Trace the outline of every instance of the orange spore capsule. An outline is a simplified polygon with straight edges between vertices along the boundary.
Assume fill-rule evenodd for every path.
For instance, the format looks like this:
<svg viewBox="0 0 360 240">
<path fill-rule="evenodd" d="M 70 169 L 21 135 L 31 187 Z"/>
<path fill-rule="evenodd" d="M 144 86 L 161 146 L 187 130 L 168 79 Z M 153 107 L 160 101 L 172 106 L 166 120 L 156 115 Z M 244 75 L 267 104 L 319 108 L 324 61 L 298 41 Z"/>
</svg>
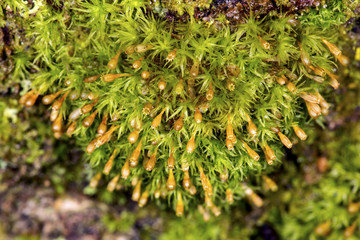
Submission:
<svg viewBox="0 0 360 240">
<path fill-rule="evenodd" d="M 135 49 L 135 45 L 131 45 L 127 46 L 125 50 L 125 54 L 130 55 L 134 53 Z"/>
<path fill-rule="evenodd" d="M 267 50 L 270 49 L 270 44 L 261 37 L 259 35 L 258 38 L 262 47 Z"/>
<path fill-rule="evenodd" d="M 94 112 L 83 120 L 82 125 L 85 127 L 90 127 L 93 123 L 97 113 L 98 113 L 98 110 L 95 110 Z"/>
<path fill-rule="evenodd" d="M 291 141 L 283 134 L 280 132 L 278 132 L 278 135 L 280 139 L 284 146 L 288 148 L 289 149 L 291 149 L 293 145 Z"/>
<path fill-rule="evenodd" d="M 64 83 L 65 86 L 70 86 L 73 82 L 73 80 L 71 79 L 66 79 Z"/>
<path fill-rule="evenodd" d="M 61 131 L 59 132 L 55 132 L 53 133 L 55 138 L 58 139 L 63 135 L 63 132 Z"/>
<path fill-rule="evenodd" d="M 211 210 L 216 217 L 218 217 L 221 213 L 220 207 L 219 209 L 217 206 L 213 205 L 211 208 Z"/>
<path fill-rule="evenodd" d="M 81 112 L 81 108 L 78 108 L 74 110 L 70 113 L 69 118 L 69 120 L 74 121 L 78 119 L 82 114 Z"/>
<path fill-rule="evenodd" d="M 35 90 L 36 89 L 34 89 L 30 91 L 25 94 L 19 99 L 19 103 L 22 105 L 24 105 L 27 99 L 34 94 Z"/>
<path fill-rule="evenodd" d="M 160 188 L 161 184 L 159 184 L 159 185 L 154 192 L 154 196 L 156 199 L 160 198 L 161 194 L 161 189 Z"/>
<path fill-rule="evenodd" d="M 272 161 L 266 153 L 265 151 L 265 158 L 268 164 L 271 165 L 273 164 L 273 159 Z"/>
<path fill-rule="evenodd" d="M 197 107 L 195 111 L 194 118 L 196 123 L 201 123 L 202 121 L 202 115 L 198 108 Z"/>
<path fill-rule="evenodd" d="M 329 85 L 330 85 L 335 89 L 337 89 L 339 86 L 340 85 L 338 81 L 336 80 L 338 79 L 332 78 L 331 79 L 329 83 Z"/>
<path fill-rule="evenodd" d="M 151 73 L 148 71 L 142 71 L 141 74 L 142 79 L 148 79 L 150 77 Z"/>
<path fill-rule="evenodd" d="M 288 21 L 289 24 L 294 27 L 298 26 L 300 24 L 299 20 L 298 20 L 294 18 L 290 18 Z"/>
<path fill-rule="evenodd" d="M 137 69 L 141 67 L 142 65 L 142 61 L 144 58 L 145 57 L 141 57 L 141 58 L 136 60 L 132 63 L 132 67 L 135 69 Z"/>
<path fill-rule="evenodd" d="M 197 59 L 192 66 L 190 70 L 190 76 L 194 78 L 198 76 L 199 70 L 199 60 Z"/>
<path fill-rule="evenodd" d="M 308 112 L 310 116 L 311 117 L 315 119 L 319 117 L 320 116 L 322 111 L 321 112 L 321 108 L 318 104 L 309 102 L 305 101 L 307 102 L 305 102 L 308 110 Z"/>
<path fill-rule="evenodd" d="M 195 185 L 191 185 L 190 190 L 189 188 L 189 192 L 192 196 L 196 194 L 197 193 L 197 189 L 196 189 Z"/>
<path fill-rule="evenodd" d="M 232 125 L 230 119 L 230 114 L 228 117 L 226 132 L 226 139 L 228 139 L 232 141 L 233 139 L 234 141 L 235 136 L 234 134 Z"/>
<path fill-rule="evenodd" d="M 347 209 L 348 213 L 353 214 L 353 213 L 357 213 L 359 211 L 360 207 L 360 202 L 352 202 L 348 205 Z"/>
<path fill-rule="evenodd" d="M 225 142 L 226 144 L 226 148 L 227 146 L 228 150 L 233 150 L 234 148 L 234 146 L 233 141 L 227 138 Z"/>
<path fill-rule="evenodd" d="M 169 171 L 169 175 L 168 179 L 166 183 L 167 190 L 170 191 L 174 190 L 176 186 L 176 182 L 174 176 L 173 171 L 171 168 Z"/>
<path fill-rule="evenodd" d="M 205 203 L 206 207 L 211 208 L 213 206 L 213 202 L 212 201 L 211 196 L 206 193 L 205 194 Z"/>
<path fill-rule="evenodd" d="M 154 129 L 158 127 L 160 125 L 162 116 L 166 109 L 167 108 L 164 108 L 159 115 L 155 117 L 151 125 L 152 128 Z"/>
<path fill-rule="evenodd" d="M 168 192 L 166 188 L 164 187 L 163 187 L 160 192 L 160 194 L 161 198 L 165 199 L 166 197 Z"/>
<path fill-rule="evenodd" d="M 181 95 L 179 94 L 183 93 L 184 88 L 183 79 L 184 78 L 180 78 L 180 81 L 176 84 L 175 88 L 175 92 L 177 95 Z"/>
<path fill-rule="evenodd" d="M 152 104 L 150 103 L 146 103 L 143 108 L 143 112 L 145 115 L 149 115 L 151 111 L 153 108 Z"/>
<path fill-rule="evenodd" d="M 270 190 L 274 192 L 278 190 L 278 187 L 276 183 L 270 178 L 264 175 L 262 176 L 264 180 L 266 185 Z"/>
<path fill-rule="evenodd" d="M 201 182 L 204 190 L 206 193 L 206 195 L 211 196 L 212 194 L 213 193 L 211 184 L 208 178 L 204 173 L 202 167 L 199 167 L 200 177 Z"/>
<path fill-rule="evenodd" d="M 308 54 L 302 47 L 301 43 L 299 43 L 299 49 L 300 47 L 301 56 L 300 54 L 301 61 L 303 64 L 304 65 L 309 68 L 311 64 L 311 62 L 310 58 Z"/>
<path fill-rule="evenodd" d="M 108 116 L 109 115 L 105 114 L 102 120 L 97 129 L 97 133 L 100 137 L 101 136 L 107 131 L 107 124 Z"/>
<path fill-rule="evenodd" d="M 135 45 L 135 49 L 134 47 L 135 52 L 139 53 L 143 53 L 153 48 L 154 46 L 151 44 L 139 44 Z"/>
<path fill-rule="evenodd" d="M 225 167 L 223 172 L 220 172 L 220 179 L 222 182 L 226 182 L 229 176 L 229 174 L 227 168 L 226 169 Z"/>
<path fill-rule="evenodd" d="M 238 77 L 241 71 L 239 67 L 237 65 L 233 64 L 229 64 L 227 67 L 227 69 L 231 74 L 232 75 L 236 77 Z"/>
<path fill-rule="evenodd" d="M 299 96 L 305 100 L 305 101 L 318 104 L 319 102 L 320 104 L 320 97 L 319 99 L 318 95 L 306 93 L 307 92 L 301 92 Z"/>
<path fill-rule="evenodd" d="M 89 186 L 92 188 L 96 188 L 98 184 L 101 177 L 101 173 L 100 172 L 98 173 L 95 175 L 94 175 L 90 181 Z"/>
<path fill-rule="evenodd" d="M 143 207 L 147 204 L 148 198 L 148 190 L 145 190 L 141 195 L 140 199 L 139 200 L 138 205 L 139 207 Z"/>
<path fill-rule="evenodd" d="M 139 180 L 136 184 L 132 194 L 132 200 L 135 201 L 139 201 L 141 193 L 141 180 Z"/>
<path fill-rule="evenodd" d="M 278 133 L 280 132 L 280 128 L 278 127 L 272 127 L 270 128 L 273 132 Z"/>
<path fill-rule="evenodd" d="M 107 67 L 110 70 L 114 70 L 116 67 L 118 63 L 118 60 L 121 53 L 120 49 L 113 58 L 108 62 Z"/>
<path fill-rule="evenodd" d="M 85 78 L 83 82 L 86 83 L 90 83 L 95 81 L 101 76 L 99 75 L 93 75 L 95 76 L 90 76 Z"/>
<path fill-rule="evenodd" d="M 135 167 L 137 165 L 139 156 L 140 156 L 141 149 L 142 143 L 142 141 L 140 140 L 137 146 L 133 152 L 132 153 L 130 157 L 130 165 L 131 167 Z"/>
<path fill-rule="evenodd" d="M 356 226 L 356 222 L 354 222 L 354 223 L 345 229 L 344 234 L 343 234 L 345 238 L 349 238 L 353 236 Z"/>
<path fill-rule="evenodd" d="M 66 134 L 67 136 L 71 137 L 74 132 L 76 128 L 77 122 L 72 122 L 67 129 Z"/>
<path fill-rule="evenodd" d="M 337 56 L 337 58 L 341 65 L 342 64 L 344 66 L 348 66 L 350 62 L 349 58 L 348 57 L 341 54 L 342 55 Z"/>
<path fill-rule="evenodd" d="M 323 43 L 327 46 L 331 53 L 336 57 L 340 55 L 341 55 L 341 50 L 338 48 L 333 44 L 329 42 L 325 39 L 322 39 Z"/>
<path fill-rule="evenodd" d="M 229 204 L 232 204 L 234 201 L 233 192 L 229 189 L 227 189 L 226 192 L 226 199 Z"/>
<path fill-rule="evenodd" d="M 195 135 L 194 133 L 188 142 L 186 147 L 187 153 L 191 154 L 195 149 L 196 148 L 195 141 Z"/>
<path fill-rule="evenodd" d="M 315 230 L 315 234 L 319 236 L 326 236 L 330 231 L 331 223 L 330 221 L 326 221 L 326 222 L 320 224 L 316 226 Z"/>
<path fill-rule="evenodd" d="M 163 77 L 161 77 L 161 79 L 158 84 L 158 87 L 160 90 L 164 90 L 166 87 L 166 83 Z"/>
<path fill-rule="evenodd" d="M 27 98 L 25 101 L 25 107 L 32 107 L 35 103 L 39 95 L 40 94 L 33 94 L 28 97 Z"/>
<path fill-rule="evenodd" d="M 257 134 L 257 128 L 256 126 L 252 121 L 248 115 L 247 114 L 248 118 L 248 128 L 247 126 L 249 134 L 253 137 L 255 137 Z"/>
<path fill-rule="evenodd" d="M 97 103 L 98 99 L 96 99 L 91 103 L 87 104 L 82 107 L 80 112 L 81 114 L 85 114 L 91 111 L 95 104 Z"/>
<path fill-rule="evenodd" d="M 179 216 L 183 216 L 184 208 L 183 200 L 181 194 L 181 192 L 177 192 L 177 197 L 176 212 L 176 216 L 181 217 Z"/>
<path fill-rule="evenodd" d="M 301 140 L 305 141 L 307 139 L 307 135 L 301 128 L 296 125 L 291 126 L 293 127 L 295 133 Z"/>
<path fill-rule="evenodd" d="M 176 56 L 177 48 L 175 48 L 175 49 L 169 52 L 166 59 L 168 61 L 173 61 L 174 60 Z"/>
<path fill-rule="evenodd" d="M 266 144 L 264 144 L 265 153 L 271 161 L 275 160 L 276 158 L 276 156 L 273 150 Z"/>
<path fill-rule="evenodd" d="M 83 90 L 80 95 L 80 97 L 83 101 L 84 100 L 88 99 L 89 92 L 87 90 Z"/>
<path fill-rule="evenodd" d="M 62 128 L 62 116 L 59 114 L 57 118 L 55 120 L 52 125 L 52 131 L 55 132 L 61 132 Z"/>
<path fill-rule="evenodd" d="M 188 170 L 184 171 L 184 173 L 183 184 L 182 182 L 184 189 L 189 190 L 191 187 L 191 180 L 189 175 L 189 171 Z"/>
<path fill-rule="evenodd" d="M 89 100 L 93 100 L 99 97 L 98 96 L 98 95 L 93 92 L 90 92 L 87 97 L 88 97 Z"/>
<path fill-rule="evenodd" d="M 107 188 L 107 189 L 109 192 L 113 192 L 114 191 L 120 176 L 118 173 L 113 179 L 112 177 L 112 180 L 108 183 Z"/>
<path fill-rule="evenodd" d="M 174 122 L 174 128 L 176 131 L 180 131 L 183 127 L 183 114 L 182 114 L 179 119 Z"/>
<path fill-rule="evenodd" d="M 280 77 L 275 77 L 276 80 L 278 84 L 283 85 L 285 85 L 287 81 L 286 77 L 283 75 Z"/>
<path fill-rule="evenodd" d="M 306 76 L 311 79 L 319 83 L 323 83 L 324 82 L 324 78 L 321 78 L 323 77 L 308 74 Z"/>
<path fill-rule="evenodd" d="M 129 159 L 127 159 L 124 164 L 121 170 L 121 176 L 123 179 L 127 179 L 129 177 L 130 173 Z"/>
<path fill-rule="evenodd" d="M 311 65 L 308 67 L 317 75 L 321 77 L 324 77 L 326 74 L 325 70 L 319 67 L 315 67 Z"/>
<path fill-rule="evenodd" d="M 212 83 L 210 83 L 209 86 L 209 88 L 206 94 L 206 99 L 209 101 L 213 99 L 214 93 L 212 85 Z"/>
<path fill-rule="evenodd" d="M 52 105 L 52 109 L 55 110 L 59 111 L 65 99 L 69 93 L 69 91 L 67 91 L 61 98 L 55 101 Z"/>
<path fill-rule="evenodd" d="M 246 188 L 245 193 L 245 194 L 252 203 L 257 207 L 261 207 L 263 204 L 263 200 L 251 189 L 250 188 Z"/>
<path fill-rule="evenodd" d="M 86 149 L 87 153 L 92 153 L 96 148 L 96 143 L 98 139 L 99 138 L 95 138 L 95 139 L 91 141 L 88 145 Z"/>
<path fill-rule="evenodd" d="M 319 103 L 322 109 L 328 109 L 330 106 L 328 102 L 326 102 L 326 101 L 319 92 L 317 92 L 317 96 L 319 99 Z"/>
<path fill-rule="evenodd" d="M 131 127 L 137 129 L 135 130 L 140 130 L 142 126 L 142 122 L 141 119 L 137 118 L 133 118 L 130 123 L 130 125 Z"/>
<path fill-rule="evenodd" d="M 237 139 L 235 134 L 233 139 L 232 141 L 234 145 L 235 144 L 237 143 Z"/>
<path fill-rule="evenodd" d="M 145 170 L 149 171 L 153 170 L 153 167 L 154 169 L 156 163 L 156 159 L 157 151 L 159 149 L 156 148 L 154 153 L 153 153 L 149 159 L 145 164 L 144 169 L 145 167 Z"/>
<path fill-rule="evenodd" d="M 103 170 L 103 173 L 106 175 L 108 175 L 110 172 L 113 165 L 114 159 L 117 153 L 117 150 L 115 149 L 107 162 Z"/>
<path fill-rule="evenodd" d="M 227 82 L 227 89 L 230 91 L 234 91 L 235 89 L 235 83 L 232 81 L 228 79 Z"/>
<path fill-rule="evenodd" d="M 295 84 L 289 81 L 288 81 L 286 85 L 286 86 L 290 92 L 295 93 L 297 89 L 296 88 Z"/>
<path fill-rule="evenodd" d="M 101 146 L 105 143 L 109 141 L 113 132 L 121 126 L 117 126 L 113 125 L 103 136 L 101 136 L 97 139 L 96 146 L 96 147 L 100 147 Z"/>
<path fill-rule="evenodd" d="M 317 163 L 316 161 L 317 168 L 320 173 L 323 173 L 327 171 L 328 170 L 329 162 L 327 158 L 323 156 L 317 158 Z"/>
<path fill-rule="evenodd" d="M 105 82 L 111 82 L 118 78 L 123 77 L 127 77 L 132 76 L 131 74 L 123 73 L 119 74 L 106 74 L 102 76 L 102 80 Z"/>
<path fill-rule="evenodd" d="M 48 105 L 52 103 L 62 92 L 63 91 L 58 91 L 58 92 L 53 94 L 47 95 L 42 98 L 42 102 L 44 105 Z"/>
<path fill-rule="evenodd" d="M 72 90 L 69 94 L 69 96 L 70 100 L 74 101 L 78 99 L 80 96 L 80 95 L 79 91 L 75 90 Z"/>
<path fill-rule="evenodd" d="M 189 170 L 189 163 L 187 159 L 183 159 L 181 163 L 181 169 L 182 171 L 186 171 Z"/>
<path fill-rule="evenodd" d="M 204 222 L 206 222 L 210 221 L 211 217 L 210 213 L 206 210 L 205 210 L 203 214 L 203 218 Z"/>
<path fill-rule="evenodd" d="M 170 154 L 170 155 L 167 161 L 167 168 L 170 169 L 174 169 L 175 165 L 175 158 L 173 152 L 173 147 Z"/>
<path fill-rule="evenodd" d="M 128 138 L 128 142 L 132 144 L 133 144 L 137 141 L 139 136 L 139 131 L 137 130 L 135 130 L 129 134 Z"/>
<path fill-rule="evenodd" d="M 260 156 L 253 150 L 243 141 L 241 140 L 242 143 L 250 157 L 256 161 L 258 161 L 260 158 Z"/>
</svg>

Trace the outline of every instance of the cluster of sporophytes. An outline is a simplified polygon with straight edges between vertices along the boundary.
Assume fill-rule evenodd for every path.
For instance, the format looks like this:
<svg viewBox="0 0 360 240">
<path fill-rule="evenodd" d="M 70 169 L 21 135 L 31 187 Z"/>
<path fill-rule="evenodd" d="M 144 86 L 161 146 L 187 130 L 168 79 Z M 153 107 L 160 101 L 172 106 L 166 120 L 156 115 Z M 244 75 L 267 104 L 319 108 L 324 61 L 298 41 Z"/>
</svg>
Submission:
<svg viewBox="0 0 360 240">
<path fill-rule="evenodd" d="M 208 220 L 211 210 L 215 216 L 235 201 L 246 197 L 253 206 L 260 207 L 264 202 L 255 191 L 263 184 L 274 192 L 277 188 L 276 183 L 265 175 L 273 169 L 267 165 L 280 164 L 284 146 L 290 149 L 297 141 L 307 139 L 306 129 L 310 118 L 317 119 L 328 113 L 329 105 L 319 93 L 330 87 L 337 88 L 339 84 L 334 71 L 339 63 L 345 66 L 350 62 L 334 44 L 337 37 L 335 25 L 318 26 L 296 20 L 294 16 L 280 15 L 259 20 L 252 16 L 247 17 L 246 23 L 230 28 L 225 22 L 221 28 L 196 22 L 193 18 L 182 24 L 155 18 L 134 3 L 94 1 L 63 4 L 61 11 L 35 3 L 34 15 L 30 17 L 27 32 L 35 39 L 31 46 L 34 72 L 28 75 L 32 81 L 32 89 L 19 100 L 26 107 L 32 107 L 41 94 L 44 105 L 50 105 L 52 129 L 56 137 L 75 137 L 87 153 L 87 157 L 96 172 L 90 182 L 91 187 L 95 189 L 101 178 L 108 182 L 108 188 L 110 192 L 123 187 L 133 187 L 132 199 L 138 202 L 140 207 L 144 206 L 150 198 L 167 198 L 174 207 L 178 216 L 183 215 L 185 209 L 204 201 L 198 209 Z"/>
<path fill-rule="evenodd" d="M 329 131 L 324 132 L 319 129 L 316 137 L 308 148 L 302 150 L 298 149 L 294 153 L 299 157 L 297 166 L 290 162 L 284 164 L 286 173 L 282 177 L 286 187 L 279 183 L 278 199 L 283 199 L 283 204 L 278 204 L 269 212 L 270 220 L 274 224 L 284 239 L 359 239 L 360 183 L 360 134 L 360 114 L 359 110 L 360 96 L 360 55 L 356 53 L 350 67 L 343 72 L 342 85 L 339 89 L 339 94 L 333 96 L 337 111 L 330 113 L 326 120 Z M 347 40 L 344 44 L 356 46 L 358 41 L 353 38 L 354 44 L 350 44 Z M 360 45 L 353 49 L 355 53 L 360 52 Z M 303 170 L 299 172 L 299 165 Z"/>
</svg>

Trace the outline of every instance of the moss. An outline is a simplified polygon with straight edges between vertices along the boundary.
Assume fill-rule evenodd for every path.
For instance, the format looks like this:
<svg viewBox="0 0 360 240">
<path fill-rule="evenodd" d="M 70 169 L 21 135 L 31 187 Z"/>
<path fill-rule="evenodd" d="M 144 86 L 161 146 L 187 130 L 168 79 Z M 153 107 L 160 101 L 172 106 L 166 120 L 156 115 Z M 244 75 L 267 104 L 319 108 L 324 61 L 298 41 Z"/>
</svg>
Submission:
<svg viewBox="0 0 360 240">
<path fill-rule="evenodd" d="M 32 40 L 30 49 L 25 50 L 19 45 L 15 63 L 14 78 L 31 78 L 33 91 L 20 100 L 26 105 L 31 106 L 39 95 L 60 93 L 56 95 L 47 95 L 45 99 L 51 99 L 55 101 L 51 109 L 54 123 L 52 127 L 57 138 L 66 133 L 75 137 L 79 145 L 88 152 L 86 158 L 94 168 L 94 175 L 110 168 L 110 173 L 102 178 L 109 182 L 108 189 L 112 191 L 121 187 L 132 188 L 141 181 L 142 198 L 140 205 L 145 202 L 145 196 L 157 198 L 160 190 L 180 216 L 182 201 L 186 210 L 190 210 L 206 199 L 208 207 L 217 215 L 220 209 L 227 210 L 231 201 L 226 202 L 227 193 L 233 192 L 236 201 L 247 197 L 254 207 L 260 207 L 264 203 L 254 191 L 261 191 L 264 181 L 261 177 L 271 172 L 280 165 L 284 151 L 282 142 L 289 146 L 296 143 L 293 126 L 298 125 L 309 133 L 312 125 L 306 107 L 318 92 L 324 92 L 335 80 L 322 74 L 324 70 L 331 72 L 337 62 L 322 41 L 323 37 L 334 44 L 339 40 L 336 27 L 344 21 L 344 16 L 337 7 L 340 2 L 331 5 L 332 11 L 325 9 L 318 10 L 320 19 L 315 21 L 315 9 L 297 20 L 292 16 L 276 15 L 258 19 L 258 15 L 249 15 L 243 24 L 229 26 L 227 22 L 205 25 L 190 17 L 187 23 L 168 22 L 145 11 L 143 1 L 112 2 L 92 0 L 87 2 L 66 2 L 41 6 L 35 1 L 30 16 L 26 14 L 17 18 L 23 19 L 27 37 Z M 128 159 L 142 141 L 140 157 L 128 175 Z M 181 186 L 187 172 L 197 192 L 195 196 Z M 98 136 L 98 127 L 107 115 L 108 135 Z M 166 192 L 166 183 L 173 171 L 176 189 Z M 172 171 L 167 163 L 173 148 L 176 167 Z M 174 129 L 175 120 L 183 120 L 183 128 L 179 131 Z M 311 115 L 321 124 L 323 117 L 319 117 L 309 106 Z M 12 1 L 9 6 L 14 12 L 18 11 L 17 1 Z M 162 80 L 167 86 L 162 91 L 158 86 Z M 99 180 L 96 176 L 92 181 L 94 187 Z M 230 124 L 236 137 L 231 136 Z M 277 134 L 278 126 L 284 135 Z M 103 198 L 113 199 L 110 193 Z M 312 104 L 317 111 L 320 106 Z M 33 64 L 27 66 L 29 58 Z M 135 136 L 130 142 L 128 136 Z M 324 114 L 328 107 L 323 107 Z M 62 123 L 66 118 L 67 124 Z"/>
</svg>

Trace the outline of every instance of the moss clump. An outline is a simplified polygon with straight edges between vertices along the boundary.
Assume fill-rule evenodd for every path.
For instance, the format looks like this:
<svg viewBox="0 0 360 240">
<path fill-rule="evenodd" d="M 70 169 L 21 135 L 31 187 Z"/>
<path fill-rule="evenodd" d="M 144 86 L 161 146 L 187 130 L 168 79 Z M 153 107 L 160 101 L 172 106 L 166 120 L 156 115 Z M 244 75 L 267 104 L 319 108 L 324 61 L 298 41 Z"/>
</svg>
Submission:
<svg viewBox="0 0 360 240">
<path fill-rule="evenodd" d="M 65 2 L 60 11 L 53 7 L 46 6 L 35 8 L 33 17 L 27 18 L 26 33 L 34 39 L 30 55 L 35 71 L 28 74 L 32 81 L 32 90 L 19 101 L 30 108 L 40 95 L 48 94 L 41 100 L 46 104 L 52 104 L 51 111 L 52 129 L 58 139 L 64 134 L 75 137 L 77 141 L 88 153 L 86 157 L 97 172 L 89 185 L 95 188 L 103 172 L 110 192 L 125 187 L 134 187 L 133 200 L 139 201 L 140 206 L 145 205 L 149 197 L 169 199 L 178 215 L 183 215 L 184 208 L 191 208 L 201 202 L 216 215 L 234 201 L 247 197 L 256 208 L 262 206 L 263 201 L 255 192 L 262 183 L 275 190 L 277 185 L 265 175 L 273 169 L 269 164 L 276 166 L 280 163 L 284 145 L 289 148 L 298 141 L 295 135 L 304 140 L 308 137 L 302 129 L 308 129 L 310 116 L 321 121 L 321 114 L 327 115 L 329 106 L 320 94 L 329 85 L 337 89 L 338 83 L 333 71 L 337 61 L 346 66 L 349 60 L 332 43 L 337 42 L 336 27 L 341 21 L 321 27 L 307 22 L 305 16 L 300 21 L 292 17 L 280 15 L 260 20 L 250 15 L 244 24 L 230 27 L 225 22 L 221 27 L 199 23 L 192 18 L 185 24 L 167 22 L 143 11 L 142 2 L 111 3 L 94 0 L 90 2 Z"/>
</svg>

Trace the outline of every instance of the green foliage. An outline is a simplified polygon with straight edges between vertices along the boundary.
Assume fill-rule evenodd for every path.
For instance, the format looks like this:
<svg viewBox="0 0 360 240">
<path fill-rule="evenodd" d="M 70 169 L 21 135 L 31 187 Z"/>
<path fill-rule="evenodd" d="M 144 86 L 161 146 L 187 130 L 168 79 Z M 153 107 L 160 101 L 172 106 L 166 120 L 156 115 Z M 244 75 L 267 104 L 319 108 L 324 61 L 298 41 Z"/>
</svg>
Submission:
<svg viewBox="0 0 360 240">
<path fill-rule="evenodd" d="M 115 148 L 117 152 L 109 176 L 102 177 L 107 181 L 117 181 L 126 161 L 134 151 L 139 141 L 134 144 L 128 143 L 128 135 L 135 130 L 131 123 L 133 119 L 142 123 L 138 130 L 142 144 L 139 164 L 131 170 L 130 177 L 118 181 L 117 186 L 132 187 L 136 181 L 141 181 L 142 190 L 152 198 L 156 192 L 165 190 L 170 171 L 166 163 L 172 148 L 176 160 L 174 172 L 176 189 L 167 193 L 168 203 L 174 207 L 184 201 L 185 209 L 191 209 L 208 197 L 218 206 L 224 209 L 230 204 L 225 201 L 227 190 L 232 190 L 236 201 L 247 196 L 256 206 L 252 189 L 261 191 L 262 177 L 272 171 L 274 167 L 269 167 L 263 152 L 270 147 L 274 152 L 274 166 L 279 166 L 284 150 L 274 127 L 279 127 L 282 133 L 291 138 L 294 134 L 293 125 L 299 125 L 307 131 L 311 123 L 300 94 L 321 92 L 328 87 L 329 77 L 317 77 L 301 59 L 301 54 L 308 54 L 313 67 L 331 71 L 336 64 L 328 49 L 322 42 L 323 38 L 336 43 L 336 28 L 343 19 L 338 11 L 335 20 L 326 25 L 308 24 L 305 16 L 298 22 L 292 17 L 276 16 L 258 20 L 256 16 L 249 16 L 245 23 L 233 28 L 224 24 L 220 29 L 214 25 L 206 26 L 192 18 L 186 23 L 172 23 L 143 12 L 144 1 L 94 1 L 65 2 L 61 12 L 46 5 L 36 10 L 30 19 L 25 16 L 27 37 L 34 39 L 30 51 L 15 56 L 15 76 L 30 78 L 36 94 L 70 93 L 59 110 L 59 116 L 53 125 L 53 129 L 66 118 L 69 124 L 76 122 L 76 128 L 73 133 L 77 141 L 84 149 L 95 140 L 98 147 L 85 156 L 97 172 L 102 172 Z M 100 144 L 96 129 L 105 115 L 109 117 L 108 125 L 117 129 L 104 143 Z M 192 183 L 199 192 L 194 196 L 181 186 L 187 167 Z M 229 150 L 226 145 L 228 121 L 232 124 L 237 141 L 230 139 L 235 149 Z M 95 104 L 91 112 L 84 113 L 77 119 L 68 119 L 71 113 L 91 103 Z M 157 151 L 156 164 L 152 171 L 145 170 L 141 164 Z M 162 109 L 165 109 L 161 124 L 154 130 L 150 125 Z M 120 50 L 122 51 L 114 69 L 108 69 L 107 64 Z M 143 43 L 148 48 L 146 52 L 123 53 L 133 47 L 141 47 Z M 109 82 L 104 81 L 106 74 L 129 74 Z M 85 127 L 83 121 L 95 111 L 95 119 L 91 127 Z M 183 128 L 178 132 L 173 127 L 174 121 L 178 120 L 183 113 Z M 203 119 L 201 123 L 194 122 L 194 111 L 200 109 Z M 102 75 L 96 81 L 85 83 L 84 78 L 98 74 Z M 195 150 L 190 154 L 187 145 L 195 135 Z M 247 145 L 261 156 L 256 162 L 247 149 Z M 278 84 L 277 79 L 286 75 L 287 86 Z M 134 69 L 131 64 L 142 57 L 140 68 Z M 165 90 L 159 90 L 158 85 L 163 77 L 166 84 Z M 206 99 L 211 85 L 214 92 L 213 100 Z M 168 53 L 177 48 L 174 60 L 169 60 Z M 251 123 L 256 125 L 256 134 L 249 134 Z M 144 107 L 149 103 L 155 107 L 145 114 Z M 65 126 L 54 132 L 58 138 L 65 130 Z M 34 71 L 26 73 L 30 58 Z M 150 72 L 150 78 L 141 77 L 145 70 Z M 228 179 L 223 182 L 219 176 L 228 173 Z M 112 200 L 109 192 L 103 199 Z M 193 70 L 198 62 L 199 73 Z M 76 99 L 75 94 L 83 96 Z M 289 85 L 294 84 L 294 90 Z M 202 168 L 205 174 L 200 174 Z"/>
<path fill-rule="evenodd" d="M 118 218 L 114 218 L 113 216 L 109 215 L 105 215 L 102 219 L 102 221 L 105 225 L 107 229 L 111 232 L 119 231 L 121 232 L 128 231 L 134 224 L 136 219 L 136 215 L 133 213 L 127 211 L 123 211 Z"/>
</svg>

